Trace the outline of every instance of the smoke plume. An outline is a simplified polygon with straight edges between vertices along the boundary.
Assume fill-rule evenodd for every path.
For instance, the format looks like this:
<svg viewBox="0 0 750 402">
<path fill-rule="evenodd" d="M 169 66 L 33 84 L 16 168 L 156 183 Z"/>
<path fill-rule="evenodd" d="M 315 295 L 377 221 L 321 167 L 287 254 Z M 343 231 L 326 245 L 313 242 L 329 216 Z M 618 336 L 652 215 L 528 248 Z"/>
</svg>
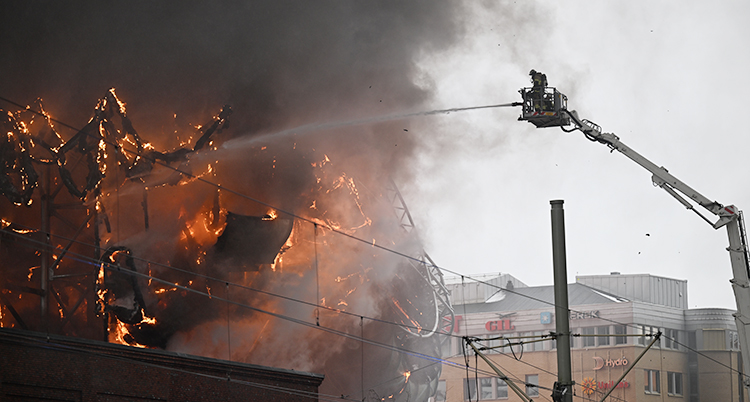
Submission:
<svg viewBox="0 0 750 402">
<path fill-rule="evenodd" d="M 110 260 L 125 266 L 128 259 L 135 271 L 222 299 L 215 300 L 139 276 L 135 281 L 142 294 L 131 294 L 117 275 L 107 274 L 107 282 L 124 309 L 140 297 L 144 315 L 157 319 L 155 324 L 133 325 L 126 341 L 213 357 L 327 374 L 321 392 L 350 396 L 417 400 L 425 397 L 425 388 L 407 388 L 407 381 L 436 382 L 435 371 L 407 356 L 407 365 L 377 343 L 435 355 L 434 343 L 418 343 L 399 328 L 313 307 L 318 305 L 411 325 L 410 316 L 429 304 L 428 290 L 404 258 L 372 246 L 377 244 L 411 256 L 419 254 L 419 240 L 402 229 L 385 192 L 392 177 L 403 187 L 411 180 L 410 162 L 420 143 L 404 120 L 296 131 L 295 127 L 359 120 L 417 110 L 431 97 L 430 79 L 417 67 L 420 57 L 450 49 L 462 36 L 460 1 L 397 2 L 281 1 L 80 2 L 70 3 L 31 1 L 6 3 L 0 20 L 0 96 L 29 104 L 41 97 L 52 116 L 82 128 L 99 98 L 114 86 L 140 136 L 161 152 L 194 145 L 198 125 L 211 121 L 225 103 L 232 105 L 231 125 L 215 134 L 211 146 L 172 166 L 200 177 L 181 175 L 161 165 L 134 181 L 115 168 L 110 169 L 103 183 L 101 201 L 108 221 L 98 221 L 103 247 L 119 247 Z M 231 213 L 259 219 L 292 222 L 291 235 L 276 262 L 243 265 L 217 247 Z M 22 215 L 3 199 L 3 210 L 17 220 Z M 318 324 L 349 335 L 349 339 L 314 328 Z M 75 135 L 58 127 L 65 141 Z M 410 381 L 404 371 L 419 368 Z"/>
</svg>

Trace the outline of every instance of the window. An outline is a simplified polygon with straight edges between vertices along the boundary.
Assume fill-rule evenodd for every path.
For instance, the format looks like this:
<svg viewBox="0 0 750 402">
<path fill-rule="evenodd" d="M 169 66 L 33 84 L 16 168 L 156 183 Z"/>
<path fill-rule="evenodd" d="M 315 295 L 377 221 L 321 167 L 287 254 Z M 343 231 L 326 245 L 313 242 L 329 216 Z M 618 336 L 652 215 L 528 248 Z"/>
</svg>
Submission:
<svg viewBox="0 0 750 402">
<path fill-rule="evenodd" d="M 530 397 L 535 397 L 539 396 L 539 387 L 538 389 L 539 380 L 538 375 L 526 375 L 525 379 L 526 387 L 526 394 Z"/>
<path fill-rule="evenodd" d="M 524 352 L 528 352 L 536 350 L 535 349 L 535 343 L 527 343 L 533 340 L 532 336 L 534 332 L 523 332 L 518 334 L 520 335 L 518 336 L 522 337 L 519 341 L 519 342 L 523 342 L 522 349 Z"/>
<path fill-rule="evenodd" d="M 624 325 L 615 325 L 614 327 L 614 331 L 615 335 L 626 335 L 627 333 L 627 327 Z M 615 345 L 627 344 L 627 337 L 625 336 L 615 336 Z"/>
<path fill-rule="evenodd" d="M 499 339 L 491 339 L 494 337 L 491 335 L 487 335 L 488 339 L 482 343 L 488 348 L 485 352 L 485 353 L 490 354 L 499 353 L 500 349 L 496 347 L 501 346 Z"/>
<path fill-rule="evenodd" d="M 438 385 L 436 393 L 434 399 L 435 402 L 445 402 L 446 400 L 446 381 L 441 379 L 438 383 Z"/>
<path fill-rule="evenodd" d="M 682 381 L 682 373 L 672 372 L 668 372 L 668 394 L 674 396 L 683 396 L 682 386 L 683 388 Z"/>
<path fill-rule="evenodd" d="M 645 392 L 651 394 L 660 394 L 660 372 L 656 370 L 644 370 L 645 376 L 645 382 L 644 380 L 645 388 Z"/>
<path fill-rule="evenodd" d="M 672 331 L 677 332 L 675 330 L 667 328 L 665 328 L 664 331 L 664 335 L 662 335 L 662 338 L 664 338 L 664 347 L 668 349 L 672 349 L 672 343 L 677 340 L 672 335 Z M 678 334 L 674 334 L 675 336 Z"/>
<path fill-rule="evenodd" d="M 544 333 L 541 331 L 534 331 L 533 334 L 535 337 L 533 340 L 535 341 L 533 345 L 534 345 L 534 350 L 541 351 L 541 350 L 545 350 L 545 346 L 547 342 L 542 337 Z"/>
<path fill-rule="evenodd" d="M 659 329 L 660 328 L 651 326 L 652 327 L 647 327 L 648 334 L 656 335 L 659 331 Z M 660 348 L 662 343 L 662 337 L 661 337 L 654 343 L 654 347 Z M 649 343 L 653 338 L 652 336 L 650 339 L 649 337 Z"/>
<path fill-rule="evenodd" d="M 520 340 L 524 342 L 523 349 L 525 352 L 538 351 L 544 350 L 544 343 L 545 343 L 542 339 L 543 332 L 539 331 L 532 332 L 525 332 L 520 335 L 527 337 Z"/>
<path fill-rule="evenodd" d="M 527 345 L 523 345 L 520 343 L 523 339 L 510 339 L 509 342 L 511 343 L 515 343 L 515 345 L 511 346 L 508 347 L 508 350 L 513 352 L 517 355 L 526 350 L 528 350 L 523 348 Z M 511 335 L 507 335 L 510 337 L 519 337 L 524 335 L 524 333 L 515 333 Z"/>
<path fill-rule="evenodd" d="M 735 350 L 739 351 L 740 349 L 738 332 L 736 331 L 728 331 L 729 335 L 729 349 L 731 350 Z"/>
<path fill-rule="evenodd" d="M 499 341 L 502 346 L 501 350 L 500 348 L 498 353 L 508 353 L 511 351 L 511 347 L 507 345 L 512 341 L 508 339 L 504 338 L 499 340 Z M 505 334 L 504 337 L 509 337 L 513 336 L 513 334 Z"/>
<path fill-rule="evenodd" d="M 496 399 L 507 399 L 508 397 L 508 387 L 507 383 L 503 380 L 498 378 L 495 378 L 495 385 Z"/>
<path fill-rule="evenodd" d="M 597 335 L 600 335 L 596 338 L 597 342 L 597 346 L 605 346 L 610 344 L 609 333 L 610 333 L 609 328 L 609 326 L 600 326 L 596 328 Z"/>
<path fill-rule="evenodd" d="M 487 400 L 508 399 L 508 388 L 507 383 L 499 378 L 492 377 L 478 378 L 479 400 Z M 477 401 L 477 379 L 473 378 L 469 380 L 464 379 L 464 400 L 468 400 Z M 438 395 L 440 395 L 440 383 L 438 386 Z M 437 396 L 436 397 L 436 402 L 440 402 L 440 401 Z M 445 391 L 441 394 L 445 396 Z"/>
<path fill-rule="evenodd" d="M 637 325 L 634 330 L 634 334 L 639 335 L 643 335 L 643 326 L 639 325 Z M 636 341 L 638 345 L 644 345 L 645 343 L 645 337 L 641 336 L 640 336 L 636 338 Z"/>
<path fill-rule="evenodd" d="M 480 400 L 488 400 L 493 399 L 493 378 L 479 378 L 480 392 Z"/>
<path fill-rule="evenodd" d="M 665 329 L 663 339 L 664 337 L 664 347 L 670 349 L 678 349 L 679 345 L 678 341 L 679 331 L 674 329 Z"/>
<path fill-rule="evenodd" d="M 582 336 L 583 347 L 592 347 L 596 345 L 596 337 L 590 335 L 595 335 L 595 331 L 596 329 L 595 327 L 591 327 L 589 328 L 583 328 L 582 331 L 583 338 Z"/>
<path fill-rule="evenodd" d="M 646 325 L 641 325 L 643 326 L 638 326 L 637 330 L 638 334 L 649 335 L 654 335 L 658 333 L 660 328 Z M 638 344 L 643 345 L 648 345 L 652 340 L 654 336 L 642 336 L 638 338 Z M 661 347 L 661 339 L 654 342 L 654 347 Z"/>
<path fill-rule="evenodd" d="M 476 382 L 474 378 L 468 379 L 464 378 L 464 400 L 477 400 L 476 395 L 477 386 Z"/>
</svg>

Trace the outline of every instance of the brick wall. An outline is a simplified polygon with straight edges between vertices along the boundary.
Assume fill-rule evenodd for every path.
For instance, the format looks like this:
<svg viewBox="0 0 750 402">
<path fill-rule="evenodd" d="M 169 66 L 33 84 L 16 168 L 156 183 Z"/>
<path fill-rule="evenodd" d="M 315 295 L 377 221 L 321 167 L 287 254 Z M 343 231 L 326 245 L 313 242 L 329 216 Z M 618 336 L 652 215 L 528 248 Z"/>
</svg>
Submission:
<svg viewBox="0 0 750 402">
<path fill-rule="evenodd" d="M 269 401 L 273 402 L 314 401 L 324 376 L 320 375 L 184 355 L 163 351 L 135 348 L 81 339 L 52 336 L 20 330 L 0 329 L 0 401 L 97 401 L 110 402 L 133 401 Z"/>
</svg>

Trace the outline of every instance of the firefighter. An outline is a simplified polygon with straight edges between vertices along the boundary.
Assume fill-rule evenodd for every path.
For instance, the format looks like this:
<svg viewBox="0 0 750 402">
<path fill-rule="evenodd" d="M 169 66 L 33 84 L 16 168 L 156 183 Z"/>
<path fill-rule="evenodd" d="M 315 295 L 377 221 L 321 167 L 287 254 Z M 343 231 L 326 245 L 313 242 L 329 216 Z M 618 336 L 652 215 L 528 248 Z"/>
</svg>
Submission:
<svg viewBox="0 0 750 402">
<path fill-rule="evenodd" d="M 533 84 L 533 88 L 535 89 L 539 89 L 543 92 L 544 89 L 547 85 L 547 80 L 546 75 L 542 73 L 532 69 L 529 74 L 531 76 L 531 80 Z"/>
<path fill-rule="evenodd" d="M 553 110 L 554 108 L 551 101 L 545 91 L 548 83 L 547 80 L 546 75 L 542 73 L 532 69 L 529 74 L 530 75 L 533 86 L 530 92 L 533 108 L 535 112 Z"/>
</svg>

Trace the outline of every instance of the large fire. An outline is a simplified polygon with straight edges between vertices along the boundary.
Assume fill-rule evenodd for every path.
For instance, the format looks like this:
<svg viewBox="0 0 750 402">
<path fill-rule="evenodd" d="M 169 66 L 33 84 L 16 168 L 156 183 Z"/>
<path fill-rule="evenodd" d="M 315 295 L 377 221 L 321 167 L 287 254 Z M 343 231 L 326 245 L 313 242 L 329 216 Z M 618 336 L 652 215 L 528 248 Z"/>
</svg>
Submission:
<svg viewBox="0 0 750 402">
<path fill-rule="evenodd" d="M 265 136 L 252 141 L 221 138 L 232 110 L 226 107 L 207 124 L 194 126 L 192 135 L 179 134 L 173 151 L 162 152 L 139 136 L 127 114 L 126 106 L 111 88 L 95 107 L 94 116 L 83 129 L 72 135 L 62 135 L 39 104 L 6 115 L 0 145 L 3 172 L 0 183 L 5 199 L 17 207 L 2 209 L 0 252 L 6 257 L 17 244 L 29 252 L 16 252 L 4 266 L 0 325 L 33 328 L 51 327 L 55 332 L 106 340 L 137 347 L 159 348 L 205 356 L 324 373 L 336 387 L 356 396 L 362 389 L 382 400 L 421 400 L 432 394 L 441 365 L 415 355 L 439 356 L 440 340 L 435 334 L 442 317 L 426 265 L 403 256 L 419 256 L 421 247 L 414 234 L 404 230 L 386 193 L 390 178 L 379 176 L 373 158 L 352 146 L 351 131 L 331 129 L 314 135 Z M 44 310 L 53 305 L 58 317 L 33 318 L 41 297 Z M 43 283 L 34 302 L 17 289 Z M 365 359 L 351 360 L 352 351 Z"/>
</svg>

